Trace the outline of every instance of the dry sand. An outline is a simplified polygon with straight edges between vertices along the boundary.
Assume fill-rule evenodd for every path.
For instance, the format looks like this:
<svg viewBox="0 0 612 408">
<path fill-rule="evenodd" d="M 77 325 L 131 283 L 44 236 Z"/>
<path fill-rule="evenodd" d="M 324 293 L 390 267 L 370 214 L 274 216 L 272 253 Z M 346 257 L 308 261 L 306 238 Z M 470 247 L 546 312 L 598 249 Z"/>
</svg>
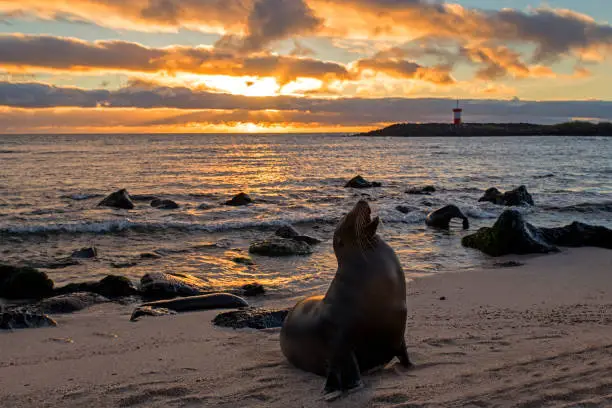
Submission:
<svg viewBox="0 0 612 408">
<path fill-rule="evenodd" d="M 365 389 L 329 405 L 333 407 L 430 407 L 502 407 L 509 406 L 532 407 L 558 406 L 585 407 L 612 406 L 612 251 L 587 248 L 567 250 L 557 255 L 519 258 L 526 266 L 439 275 L 416 280 L 409 285 L 409 318 L 406 336 L 410 354 L 417 367 L 407 371 L 392 363 L 383 370 L 364 377 Z M 213 327 L 210 322 L 217 311 L 192 313 L 128 322 L 131 308 L 118 305 L 101 305 L 79 313 L 57 317 L 60 327 L 0 333 L 0 407 L 132 407 L 194 407 L 207 406 L 230 407 L 315 407 L 328 405 L 321 400 L 322 378 L 295 369 L 286 362 L 279 348 L 279 331 L 232 330 Z"/>
</svg>

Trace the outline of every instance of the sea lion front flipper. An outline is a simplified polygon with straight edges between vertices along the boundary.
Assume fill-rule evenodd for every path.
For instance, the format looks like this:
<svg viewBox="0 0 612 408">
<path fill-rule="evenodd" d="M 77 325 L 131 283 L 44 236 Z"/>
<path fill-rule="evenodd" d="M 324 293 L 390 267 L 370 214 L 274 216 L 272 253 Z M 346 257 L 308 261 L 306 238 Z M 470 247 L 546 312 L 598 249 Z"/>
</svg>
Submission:
<svg viewBox="0 0 612 408">
<path fill-rule="evenodd" d="M 401 365 L 406 368 L 410 368 L 414 366 L 414 365 L 410 360 L 407 352 L 407 348 L 405 342 L 404 340 L 397 355 Z"/>
</svg>

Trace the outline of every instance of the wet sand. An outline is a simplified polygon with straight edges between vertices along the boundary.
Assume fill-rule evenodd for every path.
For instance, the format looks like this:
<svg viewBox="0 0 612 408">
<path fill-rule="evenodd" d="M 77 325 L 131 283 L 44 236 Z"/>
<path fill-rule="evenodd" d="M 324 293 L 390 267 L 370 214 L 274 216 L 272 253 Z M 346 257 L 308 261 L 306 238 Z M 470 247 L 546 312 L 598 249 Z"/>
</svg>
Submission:
<svg viewBox="0 0 612 408">
<path fill-rule="evenodd" d="M 509 406 L 532 407 L 595 407 L 612 405 L 612 251 L 601 249 L 566 249 L 560 254 L 532 257 L 508 257 L 502 260 L 520 260 L 525 266 L 452 273 L 417 279 L 409 284 L 409 317 L 406 335 L 409 351 L 417 367 L 407 371 L 392 363 L 379 372 L 364 376 L 365 389 L 329 405 L 335 407 L 502 407 Z M 129 322 L 132 307 L 117 305 L 100 305 L 82 312 L 56 317 L 60 327 L 0 333 L 0 407 L 202 407 L 317 407 L 327 405 L 320 398 L 324 379 L 298 370 L 288 364 L 280 351 L 278 329 L 265 331 L 224 329 L 212 326 L 211 321 L 219 311 L 198 312 Z M 287 301 L 279 300 L 277 306 L 288 306 Z"/>
</svg>

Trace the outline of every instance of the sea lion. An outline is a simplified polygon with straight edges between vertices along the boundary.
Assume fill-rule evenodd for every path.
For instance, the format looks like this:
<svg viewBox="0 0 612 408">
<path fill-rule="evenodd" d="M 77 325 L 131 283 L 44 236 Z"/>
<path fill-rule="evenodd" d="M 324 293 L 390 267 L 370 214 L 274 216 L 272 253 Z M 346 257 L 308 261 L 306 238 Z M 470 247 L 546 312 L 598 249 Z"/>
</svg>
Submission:
<svg viewBox="0 0 612 408">
<path fill-rule="evenodd" d="M 350 213 L 344 217 L 334 232 L 333 247 L 338 263 L 338 269 L 325 296 L 314 296 L 301 301 L 289 312 L 281 331 L 280 342 L 283 353 L 292 364 L 301 369 L 327 377 L 324 390 L 326 400 L 330 400 L 338 397 L 344 392 L 356 390 L 362 387 L 361 373 L 386 364 L 396 356 L 405 367 L 411 366 L 406 348 L 404 336 L 407 314 L 405 276 L 395 252 L 376 233 L 380 218 L 370 219 L 371 211 L 367 202 L 361 199 Z"/>
<path fill-rule="evenodd" d="M 426 216 L 426 225 L 433 227 L 438 228 L 448 229 L 451 219 L 458 218 L 463 220 L 463 229 L 469 229 L 469 222 L 468 218 L 464 215 L 458 207 L 454 205 L 448 205 L 444 207 L 432 212 Z"/>
</svg>

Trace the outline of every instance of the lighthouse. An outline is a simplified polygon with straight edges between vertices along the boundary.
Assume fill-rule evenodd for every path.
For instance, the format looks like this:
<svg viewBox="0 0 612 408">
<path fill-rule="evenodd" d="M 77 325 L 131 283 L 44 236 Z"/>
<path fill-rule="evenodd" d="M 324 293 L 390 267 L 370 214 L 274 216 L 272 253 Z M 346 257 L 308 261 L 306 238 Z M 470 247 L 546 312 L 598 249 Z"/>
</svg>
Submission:
<svg viewBox="0 0 612 408">
<path fill-rule="evenodd" d="M 453 122 L 455 126 L 458 126 L 462 124 L 462 110 L 459 106 L 459 100 L 457 100 L 457 103 L 456 108 L 453 109 Z"/>
</svg>

